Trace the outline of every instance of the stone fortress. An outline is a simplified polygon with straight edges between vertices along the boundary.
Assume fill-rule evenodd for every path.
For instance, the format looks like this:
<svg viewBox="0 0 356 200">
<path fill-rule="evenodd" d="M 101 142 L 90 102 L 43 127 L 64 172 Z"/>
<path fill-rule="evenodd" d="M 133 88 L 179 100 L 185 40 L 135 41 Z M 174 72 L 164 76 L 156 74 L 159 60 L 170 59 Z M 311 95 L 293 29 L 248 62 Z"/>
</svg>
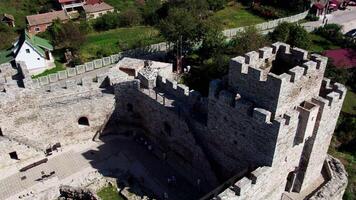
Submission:
<svg viewBox="0 0 356 200">
<path fill-rule="evenodd" d="M 48 152 L 54 144 L 60 144 L 61 148 L 91 140 L 98 141 L 106 137 L 117 135 L 134 138 L 138 136 L 150 142 L 150 153 L 182 178 L 197 194 L 185 194 L 184 199 L 214 199 L 218 200 L 249 199 L 287 200 L 310 199 L 341 199 L 347 184 L 347 173 L 340 162 L 327 154 L 328 149 L 346 93 L 346 87 L 323 77 L 328 58 L 314 54 L 310 55 L 304 50 L 292 47 L 283 43 L 277 43 L 231 59 L 228 75 L 221 80 L 215 80 L 210 83 L 209 96 L 204 98 L 200 93 L 174 81 L 171 64 L 130 58 L 122 58 L 107 70 L 85 72 L 71 77 L 65 72 L 65 78 L 42 81 L 32 80 L 20 62 L 14 69 L 11 65 L 1 65 L 0 80 L 0 172 L 17 170 L 32 163 L 34 160 L 45 157 L 44 152 Z M 183 199 L 178 193 L 163 194 L 148 181 L 141 181 L 140 185 L 151 191 L 155 199 Z M 5 199 L 15 194 L 0 197 Z M 165 185 L 165 181 L 157 185 Z M 4 174 L 0 178 L 7 178 Z"/>
</svg>

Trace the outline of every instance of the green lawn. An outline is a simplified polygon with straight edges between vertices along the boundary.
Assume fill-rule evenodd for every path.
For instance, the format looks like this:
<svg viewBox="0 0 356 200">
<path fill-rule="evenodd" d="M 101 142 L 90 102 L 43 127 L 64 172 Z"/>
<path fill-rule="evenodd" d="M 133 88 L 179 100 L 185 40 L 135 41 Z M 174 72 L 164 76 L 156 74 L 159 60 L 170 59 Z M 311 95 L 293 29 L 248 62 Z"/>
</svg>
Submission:
<svg viewBox="0 0 356 200">
<path fill-rule="evenodd" d="M 266 20 L 260 17 L 255 15 L 249 11 L 244 7 L 238 4 L 230 6 L 229 6 L 217 12 L 213 15 L 213 19 L 214 18 L 223 24 L 224 29 L 233 28 L 247 26 L 265 22 Z"/>
<path fill-rule="evenodd" d="M 57 61 L 55 61 L 55 63 L 56 67 L 46 70 L 43 72 L 39 74 L 35 75 L 32 76 L 32 79 L 34 79 L 44 76 L 55 73 L 59 71 L 65 70 L 66 69 L 63 64 L 64 63 L 61 63 Z"/>
<path fill-rule="evenodd" d="M 162 42 L 164 39 L 159 36 L 159 32 L 155 29 L 151 27 L 147 27 L 139 26 L 140 27 L 124 28 L 120 28 L 103 32 L 98 32 L 87 35 L 87 40 L 80 48 L 79 52 L 84 62 L 89 61 L 98 57 L 111 55 L 127 49 L 137 48 L 137 47 L 150 45 L 151 44 Z"/>
<path fill-rule="evenodd" d="M 130 8 L 134 8 L 136 7 L 135 2 L 135 0 L 105 0 L 105 2 L 109 4 L 115 8 L 116 9 L 120 11 L 126 10 L 126 9 Z"/>
<path fill-rule="evenodd" d="M 116 188 L 117 187 L 112 186 L 108 186 L 103 188 L 96 194 L 103 200 L 124 200 L 124 199 L 118 192 Z"/>
<path fill-rule="evenodd" d="M 341 48 L 341 47 L 334 44 L 330 41 L 323 37 L 315 34 L 311 34 L 312 44 L 309 50 L 310 51 L 317 53 L 321 53 L 325 51 L 325 50 L 336 49 Z"/>
<path fill-rule="evenodd" d="M 347 94 L 345 98 L 342 110 L 343 112 L 351 114 L 356 114 L 356 94 L 353 92 L 349 90 L 348 90 Z"/>
</svg>

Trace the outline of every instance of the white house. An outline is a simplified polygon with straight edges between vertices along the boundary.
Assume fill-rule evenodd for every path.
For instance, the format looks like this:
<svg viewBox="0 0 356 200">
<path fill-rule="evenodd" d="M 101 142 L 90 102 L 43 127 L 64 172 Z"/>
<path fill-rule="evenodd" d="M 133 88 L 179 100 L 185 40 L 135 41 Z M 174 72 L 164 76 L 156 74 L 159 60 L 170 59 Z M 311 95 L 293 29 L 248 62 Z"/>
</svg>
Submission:
<svg viewBox="0 0 356 200">
<path fill-rule="evenodd" d="M 48 69 L 55 67 L 54 60 L 53 55 L 52 57 L 51 51 L 53 50 L 53 46 L 46 40 L 36 36 L 30 35 L 27 31 L 23 31 L 25 32 L 19 37 L 18 41 L 13 44 L 12 52 L 15 61 L 17 62 L 21 61 L 25 63 L 28 70 L 31 75 L 40 73 Z"/>
</svg>

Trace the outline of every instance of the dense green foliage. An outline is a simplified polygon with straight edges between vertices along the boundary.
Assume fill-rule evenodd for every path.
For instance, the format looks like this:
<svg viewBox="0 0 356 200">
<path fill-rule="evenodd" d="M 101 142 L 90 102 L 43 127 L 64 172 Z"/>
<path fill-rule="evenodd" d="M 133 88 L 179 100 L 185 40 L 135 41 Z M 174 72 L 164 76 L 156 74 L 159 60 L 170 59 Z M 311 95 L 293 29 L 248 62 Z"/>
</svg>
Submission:
<svg viewBox="0 0 356 200">
<path fill-rule="evenodd" d="M 271 39 L 274 41 L 279 41 L 284 42 L 289 44 L 293 47 L 297 47 L 305 49 L 309 49 L 311 45 L 311 35 L 301 26 L 296 24 L 284 22 L 277 26 L 275 30 L 270 34 Z"/>
<path fill-rule="evenodd" d="M 116 187 L 112 186 L 108 186 L 103 188 L 96 194 L 103 200 L 124 200 L 124 199 L 118 192 Z"/>
</svg>

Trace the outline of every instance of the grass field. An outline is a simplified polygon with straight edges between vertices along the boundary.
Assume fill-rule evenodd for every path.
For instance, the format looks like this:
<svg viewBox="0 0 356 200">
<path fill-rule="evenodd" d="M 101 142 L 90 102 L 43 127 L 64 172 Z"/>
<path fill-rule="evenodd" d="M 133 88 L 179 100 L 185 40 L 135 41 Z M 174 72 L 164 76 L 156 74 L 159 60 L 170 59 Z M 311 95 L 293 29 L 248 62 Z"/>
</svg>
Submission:
<svg viewBox="0 0 356 200">
<path fill-rule="evenodd" d="M 311 34 L 312 44 L 311 48 L 308 50 L 317 53 L 321 53 L 326 50 L 335 49 L 341 48 L 341 47 L 334 44 L 330 41 L 323 37 L 315 34 Z"/>
<path fill-rule="evenodd" d="M 155 29 L 151 27 L 147 27 L 139 26 L 141 27 L 123 28 L 115 29 L 103 32 L 98 32 L 87 35 L 87 41 L 81 46 L 80 51 L 81 58 L 83 58 L 83 61 L 88 61 L 98 57 L 105 56 L 117 53 L 123 50 L 128 49 L 136 48 L 141 46 L 145 46 L 163 41 L 163 38 L 159 37 L 159 32 Z"/>
<path fill-rule="evenodd" d="M 356 116 L 356 94 L 353 92 L 351 91 L 349 89 L 345 98 L 342 110 L 343 112 L 351 114 L 355 114 Z"/>
<path fill-rule="evenodd" d="M 119 194 L 116 188 L 117 187 L 111 186 L 107 186 L 109 187 L 105 187 L 100 190 L 97 194 L 102 200 L 123 200 L 125 199 L 121 196 Z"/>
<path fill-rule="evenodd" d="M 129 8 L 134 8 L 136 7 L 135 2 L 135 0 L 105 0 L 105 2 L 111 5 L 116 9 L 120 11 L 122 11 Z"/>
<path fill-rule="evenodd" d="M 345 192 L 343 199 L 346 200 L 355 200 L 356 198 L 355 190 L 356 188 L 356 155 L 352 155 L 351 153 L 342 152 L 335 150 L 332 146 L 329 150 L 329 154 L 339 159 L 343 164 L 348 174 L 348 186 Z"/>
<path fill-rule="evenodd" d="M 34 79 L 44 76 L 55 73 L 59 71 L 65 70 L 66 69 L 63 64 L 64 63 L 61 63 L 57 61 L 55 61 L 55 63 L 56 67 L 46 70 L 43 72 L 39 74 L 35 75 L 32 76 L 33 80 Z"/>
<path fill-rule="evenodd" d="M 222 10 L 219 11 L 215 13 L 213 17 L 221 23 L 225 29 L 232 28 L 247 26 L 265 22 L 266 20 L 258 16 L 257 16 L 250 12 L 244 7 L 238 4 L 228 6 Z"/>
</svg>

